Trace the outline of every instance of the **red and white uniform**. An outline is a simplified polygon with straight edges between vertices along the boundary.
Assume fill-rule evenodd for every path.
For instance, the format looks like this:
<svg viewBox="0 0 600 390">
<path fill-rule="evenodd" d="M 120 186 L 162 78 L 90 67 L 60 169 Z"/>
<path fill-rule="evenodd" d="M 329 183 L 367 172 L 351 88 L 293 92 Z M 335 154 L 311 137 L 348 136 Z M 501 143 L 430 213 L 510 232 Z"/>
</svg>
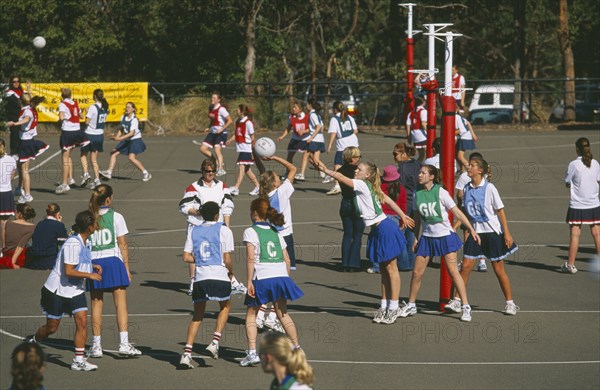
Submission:
<svg viewBox="0 0 600 390">
<path fill-rule="evenodd" d="M 248 119 L 249 118 L 245 116 L 236 122 L 236 127 L 235 132 L 236 150 L 239 154 L 241 152 L 252 153 L 252 137 L 254 133 L 254 125 L 252 121 Z"/>
<path fill-rule="evenodd" d="M 292 131 L 292 139 L 302 140 L 306 140 L 310 137 L 309 128 L 309 117 L 304 112 L 300 112 L 298 116 L 292 114 L 289 118 L 289 125 Z"/>
<path fill-rule="evenodd" d="M 38 115 L 37 110 L 29 106 L 26 106 L 20 110 L 19 121 L 27 117 L 29 121 L 21 125 L 20 134 L 20 140 L 30 140 L 34 138 L 37 134 Z"/>
<path fill-rule="evenodd" d="M 460 89 L 465 87 L 465 80 L 464 78 L 461 74 L 457 73 L 453 75 L 452 80 L 452 95 L 457 101 L 461 101 L 464 91 Z"/>
<path fill-rule="evenodd" d="M 224 126 L 226 122 L 226 118 L 230 116 L 226 108 L 220 104 L 216 104 L 213 108 L 208 115 L 211 122 L 210 133 L 216 133 Z M 223 132 L 226 133 L 226 131 Z"/>
<path fill-rule="evenodd" d="M 418 106 L 415 112 L 415 118 L 413 121 L 413 112 L 409 112 L 407 116 L 406 125 L 410 126 L 413 143 L 414 144 L 422 143 L 427 141 L 427 136 L 426 131 L 423 127 L 423 123 L 427 123 L 427 110 L 422 106 Z"/>
<path fill-rule="evenodd" d="M 76 131 L 80 130 L 80 110 L 77 102 L 71 99 L 64 99 L 59 105 L 59 113 L 64 113 L 64 120 L 61 127 L 62 131 Z"/>
</svg>

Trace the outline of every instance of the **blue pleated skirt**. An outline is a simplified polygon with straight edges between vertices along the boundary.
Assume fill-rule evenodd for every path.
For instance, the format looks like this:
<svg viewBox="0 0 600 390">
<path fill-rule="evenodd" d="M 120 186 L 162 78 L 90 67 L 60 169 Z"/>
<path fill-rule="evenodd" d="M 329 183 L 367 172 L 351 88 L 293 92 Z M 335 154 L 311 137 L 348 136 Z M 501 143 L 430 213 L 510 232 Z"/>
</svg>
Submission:
<svg viewBox="0 0 600 390">
<path fill-rule="evenodd" d="M 100 265 L 102 268 L 102 279 L 100 282 L 87 279 L 88 290 L 112 289 L 122 287 L 128 287 L 130 283 L 125 265 L 119 258 L 114 256 L 106 258 L 96 259 L 92 261 L 94 265 Z"/>
<path fill-rule="evenodd" d="M 290 277 L 275 277 L 261 280 L 253 280 L 253 284 L 255 289 L 255 297 L 253 298 L 246 294 L 246 296 L 244 304 L 253 307 L 283 299 L 287 301 L 293 301 L 301 298 L 304 294 L 297 286 Z"/>
<path fill-rule="evenodd" d="M 448 236 L 438 237 L 421 236 L 417 248 L 416 255 L 419 256 L 428 257 L 443 256 L 449 253 L 457 252 L 463 245 L 461 240 L 455 232 L 451 232 Z"/>
<path fill-rule="evenodd" d="M 397 257 L 406 250 L 406 240 L 400 228 L 391 220 L 386 218 L 376 226 L 372 226 L 368 237 L 366 254 L 368 259 L 375 263 L 381 263 L 389 261 Z"/>
</svg>

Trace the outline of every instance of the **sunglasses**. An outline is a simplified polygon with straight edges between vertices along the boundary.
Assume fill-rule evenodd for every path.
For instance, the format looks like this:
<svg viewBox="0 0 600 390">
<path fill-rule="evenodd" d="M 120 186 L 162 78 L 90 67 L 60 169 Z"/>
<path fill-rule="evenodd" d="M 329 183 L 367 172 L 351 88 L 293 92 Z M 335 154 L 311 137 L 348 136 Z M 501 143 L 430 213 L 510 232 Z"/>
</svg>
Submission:
<svg viewBox="0 0 600 390">
<path fill-rule="evenodd" d="M 205 170 L 202 172 L 207 173 L 214 173 L 217 171 L 215 170 Z"/>
<path fill-rule="evenodd" d="M 20 80 L 12 80 L 11 83 L 20 83 Z"/>
</svg>

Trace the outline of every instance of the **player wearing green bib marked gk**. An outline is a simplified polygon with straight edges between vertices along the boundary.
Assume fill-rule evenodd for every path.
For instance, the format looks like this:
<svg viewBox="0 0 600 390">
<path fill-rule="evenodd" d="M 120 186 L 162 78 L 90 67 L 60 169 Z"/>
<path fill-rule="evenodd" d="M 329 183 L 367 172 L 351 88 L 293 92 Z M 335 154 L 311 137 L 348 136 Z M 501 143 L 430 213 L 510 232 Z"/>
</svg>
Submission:
<svg viewBox="0 0 600 390">
<path fill-rule="evenodd" d="M 101 281 L 88 280 L 88 287 L 92 301 L 92 324 L 93 344 L 88 353 L 89 357 L 98 358 L 103 356 L 101 341 L 102 328 L 103 296 L 104 292 L 112 292 L 116 310 L 116 316 L 120 339 L 119 354 L 123 356 L 138 356 L 142 353 L 129 343 L 126 289 L 131 283 L 131 273 L 129 267 L 129 258 L 128 245 L 125 236 L 128 232 L 127 226 L 124 217 L 119 213 L 114 211 L 112 207 L 113 197 L 113 190 L 109 185 L 101 184 L 94 189 L 90 202 L 90 211 L 96 216 L 98 223 L 97 229 L 91 237 L 92 259 L 93 264 L 102 266 L 103 272 L 103 277 Z"/>
<path fill-rule="evenodd" d="M 476 243 L 480 242 L 479 237 L 465 215 L 459 209 L 448 192 L 439 185 L 439 170 L 432 165 L 423 165 L 419 173 L 419 184 L 425 188 L 417 192 L 414 200 L 415 234 L 418 235 L 421 225 L 423 229 L 420 239 L 415 238 L 413 245 L 413 250 L 417 255 L 412 275 L 409 296 L 409 303 L 401 309 L 400 317 L 414 316 L 417 312 L 416 298 L 420 288 L 422 279 L 428 263 L 432 256 L 445 256 L 445 265 L 462 300 L 462 307 L 459 306 L 462 316 L 461 321 L 471 321 L 471 308 L 468 302 L 465 285 L 458 270 L 457 261 L 457 252 L 462 246 L 462 242 L 451 226 L 448 216 L 450 210 L 468 229 Z"/>
<path fill-rule="evenodd" d="M 296 327 L 287 310 L 287 301 L 299 299 L 303 294 L 290 277 L 290 260 L 286 250 L 286 242 L 273 226 L 282 226 L 285 218 L 273 208 L 265 198 L 257 198 L 251 204 L 251 217 L 254 225 L 246 229 L 243 235 L 243 239 L 247 249 L 247 261 L 248 291 L 244 302 L 247 306 L 246 323 L 246 331 L 248 342 L 247 356 L 240 362 L 240 366 L 250 366 L 259 364 L 260 360 L 256 351 L 257 324 L 256 317 L 260 306 L 273 301 L 276 314 L 284 329 L 291 339 L 295 348 L 299 348 Z"/>
</svg>

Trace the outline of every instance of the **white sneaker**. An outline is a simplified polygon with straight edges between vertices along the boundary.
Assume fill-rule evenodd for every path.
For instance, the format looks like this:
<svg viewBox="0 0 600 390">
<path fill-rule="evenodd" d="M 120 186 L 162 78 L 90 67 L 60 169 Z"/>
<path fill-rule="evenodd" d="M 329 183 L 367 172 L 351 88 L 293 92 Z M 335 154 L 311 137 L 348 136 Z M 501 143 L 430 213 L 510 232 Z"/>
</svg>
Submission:
<svg viewBox="0 0 600 390">
<path fill-rule="evenodd" d="M 452 299 L 446 304 L 445 309 L 446 310 L 452 311 L 456 313 L 461 313 L 462 311 L 462 305 L 461 301 L 456 299 Z"/>
<path fill-rule="evenodd" d="M 507 304 L 505 307 L 504 313 L 508 315 L 516 315 L 517 313 L 520 309 L 516 304 L 512 303 L 513 304 Z"/>
<path fill-rule="evenodd" d="M 222 169 L 218 169 L 215 175 L 216 176 L 222 176 L 226 175 L 226 171 L 225 170 L 221 168 Z"/>
<path fill-rule="evenodd" d="M 247 350 L 246 353 L 246 357 L 242 360 L 240 362 L 240 366 L 244 367 L 256 365 L 260 363 L 260 359 L 258 355 L 256 353 L 250 354 Z"/>
<path fill-rule="evenodd" d="M 71 365 L 71 370 L 78 371 L 91 371 L 95 370 L 99 367 L 98 366 L 90 363 L 84 358 L 82 362 L 76 362 L 74 359 Z"/>
<path fill-rule="evenodd" d="M 68 186 L 75 185 L 76 183 L 76 182 L 72 177 L 68 179 L 67 184 Z"/>
<path fill-rule="evenodd" d="M 479 262 L 478 271 L 481 272 L 487 272 L 487 266 L 485 262 L 486 261 L 481 261 L 483 262 Z"/>
<path fill-rule="evenodd" d="M 379 308 L 375 313 L 372 321 L 375 323 L 381 323 L 386 314 L 386 309 Z"/>
<path fill-rule="evenodd" d="M 55 190 L 55 194 L 63 194 L 69 191 L 70 190 L 70 186 L 67 184 L 60 184 Z"/>
<path fill-rule="evenodd" d="M 305 176 L 303 174 L 299 173 L 297 174 L 296 174 L 294 179 L 297 181 L 305 181 Z"/>
<path fill-rule="evenodd" d="M 254 196 L 260 195 L 259 194 L 259 187 L 255 187 L 250 193 L 249 191 L 249 195 Z"/>
<path fill-rule="evenodd" d="M 207 351 L 211 354 L 214 359 L 218 359 L 219 345 L 214 343 L 215 342 L 211 342 L 206 348 Z"/>
<path fill-rule="evenodd" d="M 195 368 L 191 355 L 183 354 L 180 360 L 179 365 L 182 368 L 192 369 Z"/>
<path fill-rule="evenodd" d="M 264 327 L 281 333 L 285 333 L 285 331 L 282 325 L 278 319 L 270 317 L 269 317 L 265 319 L 264 323 Z"/>
<path fill-rule="evenodd" d="M 229 190 L 229 191 L 232 196 L 238 196 L 239 194 L 239 189 L 235 187 L 231 187 Z"/>
<path fill-rule="evenodd" d="M 99 173 L 100 177 L 106 180 L 110 180 L 112 177 L 112 172 L 111 172 L 107 170 L 105 171 L 99 171 Z"/>
<path fill-rule="evenodd" d="M 95 179 L 93 182 L 92 181 L 88 187 L 91 189 L 95 189 L 97 186 L 101 185 L 101 183 L 100 179 Z"/>
<path fill-rule="evenodd" d="M 20 204 L 29 203 L 33 201 L 33 197 L 29 194 L 23 194 L 18 198 L 17 202 Z"/>
<path fill-rule="evenodd" d="M 561 272 L 566 273 L 574 274 L 578 271 L 576 267 L 574 265 L 572 266 L 567 263 L 569 262 L 565 262 L 562 266 L 561 268 Z"/>
<path fill-rule="evenodd" d="M 152 179 L 152 175 L 148 172 L 144 173 L 143 172 L 143 176 L 142 180 L 143 182 L 147 182 L 151 180 Z"/>
<path fill-rule="evenodd" d="M 341 193 L 341 189 L 339 185 L 340 184 L 336 184 L 325 194 L 329 195 L 333 195 Z"/>
<path fill-rule="evenodd" d="M 261 318 L 257 316 L 256 320 L 257 328 L 259 329 L 263 329 L 265 325 L 265 318 L 263 317 Z"/>
<path fill-rule="evenodd" d="M 236 287 L 232 286 L 232 294 L 238 294 L 245 295 L 247 292 L 247 287 L 242 284 L 244 283 L 239 283 L 235 286 Z"/>
<path fill-rule="evenodd" d="M 93 358 L 102 358 L 103 354 L 103 351 L 101 345 L 92 345 L 88 351 L 87 356 Z"/>
<path fill-rule="evenodd" d="M 137 356 L 142 355 L 142 352 L 135 348 L 132 344 L 128 343 L 121 343 L 118 351 L 120 355 L 127 356 Z"/>
<path fill-rule="evenodd" d="M 392 324 L 396 322 L 396 320 L 400 315 L 402 311 L 402 309 L 398 308 L 394 310 L 387 310 L 387 312 L 381 323 L 386 324 Z M 415 310 L 416 312 L 416 307 Z"/>
<path fill-rule="evenodd" d="M 468 322 L 469 322 L 472 320 L 471 311 L 471 307 L 469 306 L 465 306 L 462 308 L 462 312 L 461 321 Z"/>
<path fill-rule="evenodd" d="M 405 318 L 409 316 L 413 316 L 417 314 L 417 310 L 416 306 L 405 305 L 402 309 L 400 309 L 399 317 Z"/>
<path fill-rule="evenodd" d="M 81 182 L 80 187 L 86 187 L 91 181 L 92 180 L 89 174 L 89 173 L 85 172 L 81 177 Z"/>
<path fill-rule="evenodd" d="M 322 183 L 325 184 L 327 184 L 333 181 L 333 178 L 331 176 L 327 176 L 323 179 Z"/>
</svg>

